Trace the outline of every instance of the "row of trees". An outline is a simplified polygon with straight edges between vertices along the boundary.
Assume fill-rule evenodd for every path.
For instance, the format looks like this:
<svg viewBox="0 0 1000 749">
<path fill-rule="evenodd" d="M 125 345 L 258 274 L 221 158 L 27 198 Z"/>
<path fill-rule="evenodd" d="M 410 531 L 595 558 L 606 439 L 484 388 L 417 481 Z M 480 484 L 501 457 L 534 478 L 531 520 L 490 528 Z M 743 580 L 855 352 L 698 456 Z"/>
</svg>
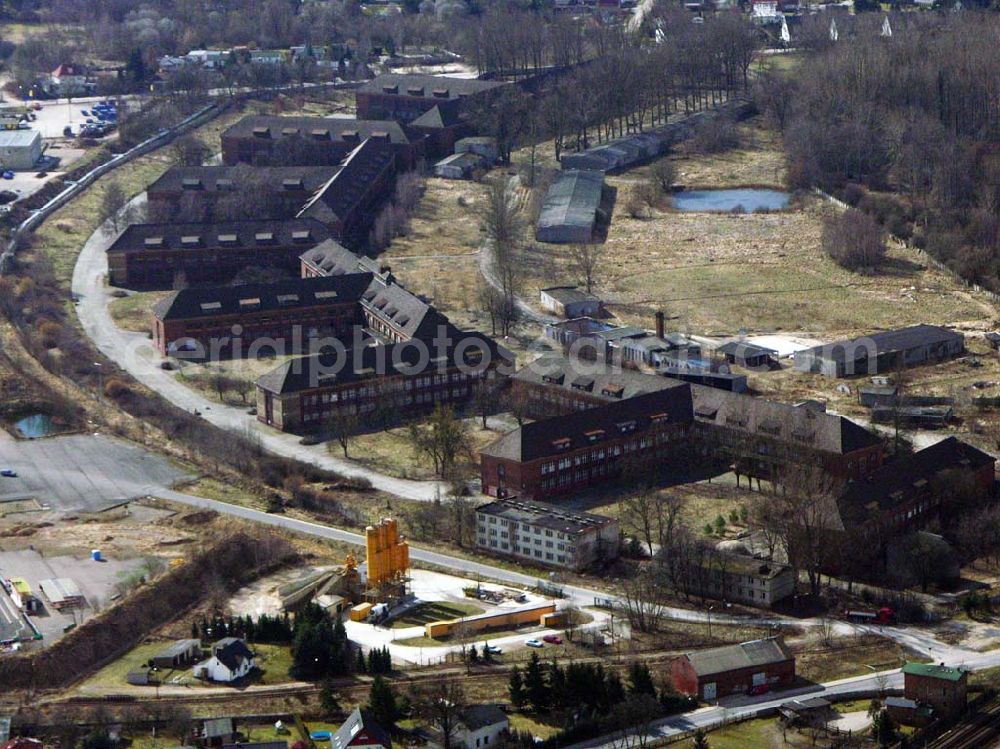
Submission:
<svg viewBox="0 0 1000 749">
<path fill-rule="evenodd" d="M 242 617 L 224 617 L 216 615 L 210 619 L 203 617 L 197 622 L 192 622 L 191 637 L 207 642 L 228 637 L 240 637 L 250 642 L 269 643 L 288 643 L 292 641 L 295 633 L 292 621 L 287 612 L 282 616 L 263 613 L 255 618 L 248 614 Z"/>
</svg>

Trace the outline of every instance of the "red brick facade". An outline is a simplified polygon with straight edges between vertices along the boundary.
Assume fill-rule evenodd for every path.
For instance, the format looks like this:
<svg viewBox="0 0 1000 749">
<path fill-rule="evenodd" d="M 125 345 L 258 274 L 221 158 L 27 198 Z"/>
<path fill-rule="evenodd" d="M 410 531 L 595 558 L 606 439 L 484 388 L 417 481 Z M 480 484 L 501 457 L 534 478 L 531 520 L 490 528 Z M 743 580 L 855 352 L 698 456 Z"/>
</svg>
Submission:
<svg viewBox="0 0 1000 749">
<path fill-rule="evenodd" d="M 793 658 L 776 663 L 730 670 L 712 674 L 698 674 L 687 657 L 683 656 L 671 662 L 670 671 L 672 685 L 677 692 L 695 697 L 699 700 L 711 701 L 733 695 L 743 695 L 749 693 L 754 686 L 765 684 L 769 690 L 790 687 L 795 681 L 795 662 Z"/>
</svg>

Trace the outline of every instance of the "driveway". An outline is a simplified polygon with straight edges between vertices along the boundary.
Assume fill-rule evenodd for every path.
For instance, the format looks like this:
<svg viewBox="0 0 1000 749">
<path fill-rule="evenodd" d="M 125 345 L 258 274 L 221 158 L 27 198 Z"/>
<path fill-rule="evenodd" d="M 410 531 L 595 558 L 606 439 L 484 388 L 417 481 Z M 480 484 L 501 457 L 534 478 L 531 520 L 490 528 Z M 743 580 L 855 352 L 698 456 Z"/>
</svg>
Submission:
<svg viewBox="0 0 1000 749">
<path fill-rule="evenodd" d="M 410 500 L 433 501 L 448 494 L 450 489 L 445 482 L 404 480 L 382 474 L 329 454 L 325 445 L 302 446 L 297 436 L 278 432 L 261 424 L 245 410 L 212 401 L 178 382 L 174 372 L 161 369 L 164 359 L 156 350 L 147 335 L 121 330 L 115 324 L 108 310 L 111 295 L 104 282 L 107 271 L 106 250 L 115 235 L 106 224 L 91 236 L 81 252 L 75 267 L 72 282 L 72 291 L 77 301 L 77 313 L 84 331 L 104 354 L 139 381 L 175 405 L 191 413 L 198 411 L 203 419 L 224 430 L 257 438 L 263 448 L 274 454 L 306 462 L 349 478 L 367 479 L 375 489 Z M 146 199 L 144 193 L 132 202 L 140 204 Z"/>
</svg>

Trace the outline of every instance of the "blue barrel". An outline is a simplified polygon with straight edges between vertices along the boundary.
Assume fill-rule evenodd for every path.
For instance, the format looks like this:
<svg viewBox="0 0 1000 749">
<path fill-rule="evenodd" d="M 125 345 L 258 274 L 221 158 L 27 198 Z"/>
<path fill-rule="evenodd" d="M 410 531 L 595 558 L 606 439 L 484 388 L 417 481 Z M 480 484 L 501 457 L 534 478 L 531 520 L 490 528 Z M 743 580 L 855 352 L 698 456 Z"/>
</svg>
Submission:
<svg viewBox="0 0 1000 749">
<path fill-rule="evenodd" d="M 93 561 L 102 561 L 102 553 L 100 549 L 92 549 L 91 556 Z"/>
</svg>

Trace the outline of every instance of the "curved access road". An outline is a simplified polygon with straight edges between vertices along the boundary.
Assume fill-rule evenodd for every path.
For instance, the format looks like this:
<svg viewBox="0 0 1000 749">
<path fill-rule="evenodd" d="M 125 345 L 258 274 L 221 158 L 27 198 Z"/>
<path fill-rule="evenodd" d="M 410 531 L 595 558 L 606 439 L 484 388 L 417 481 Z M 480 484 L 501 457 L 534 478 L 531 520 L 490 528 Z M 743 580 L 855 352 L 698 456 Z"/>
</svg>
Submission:
<svg viewBox="0 0 1000 749">
<path fill-rule="evenodd" d="M 224 430 L 256 438 L 263 448 L 274 454 L 306 462 L 349 478 L 368 480 L 375 489 L 409 500 L 433 501 L 448 494 L 449 489 L 444 482 L 407 480 L 385 475 L 329 454 L 325 445 L 303 446 L 297 436 L 276 431 L 261 424 L 245 410 L 212 401 L 177 380 L 174 372 L 162 369 L 160 365 L 164 361 L 146 335 L 122 330 L 114 323 L 108 308 L 111 297 L 104 280 L 107 273 L 106 250 L 116 234 L 105 224 L 91 236 L 83 247 L 74 269 L 72 287 L 78 317 L 85 332 L 102 353 L 143 384 L 176 406 L 190 413 L 199 412 L 205 420 Z M 144 193 L 133 202 L 138 204 L 145 200 Z"/>
</svg>

